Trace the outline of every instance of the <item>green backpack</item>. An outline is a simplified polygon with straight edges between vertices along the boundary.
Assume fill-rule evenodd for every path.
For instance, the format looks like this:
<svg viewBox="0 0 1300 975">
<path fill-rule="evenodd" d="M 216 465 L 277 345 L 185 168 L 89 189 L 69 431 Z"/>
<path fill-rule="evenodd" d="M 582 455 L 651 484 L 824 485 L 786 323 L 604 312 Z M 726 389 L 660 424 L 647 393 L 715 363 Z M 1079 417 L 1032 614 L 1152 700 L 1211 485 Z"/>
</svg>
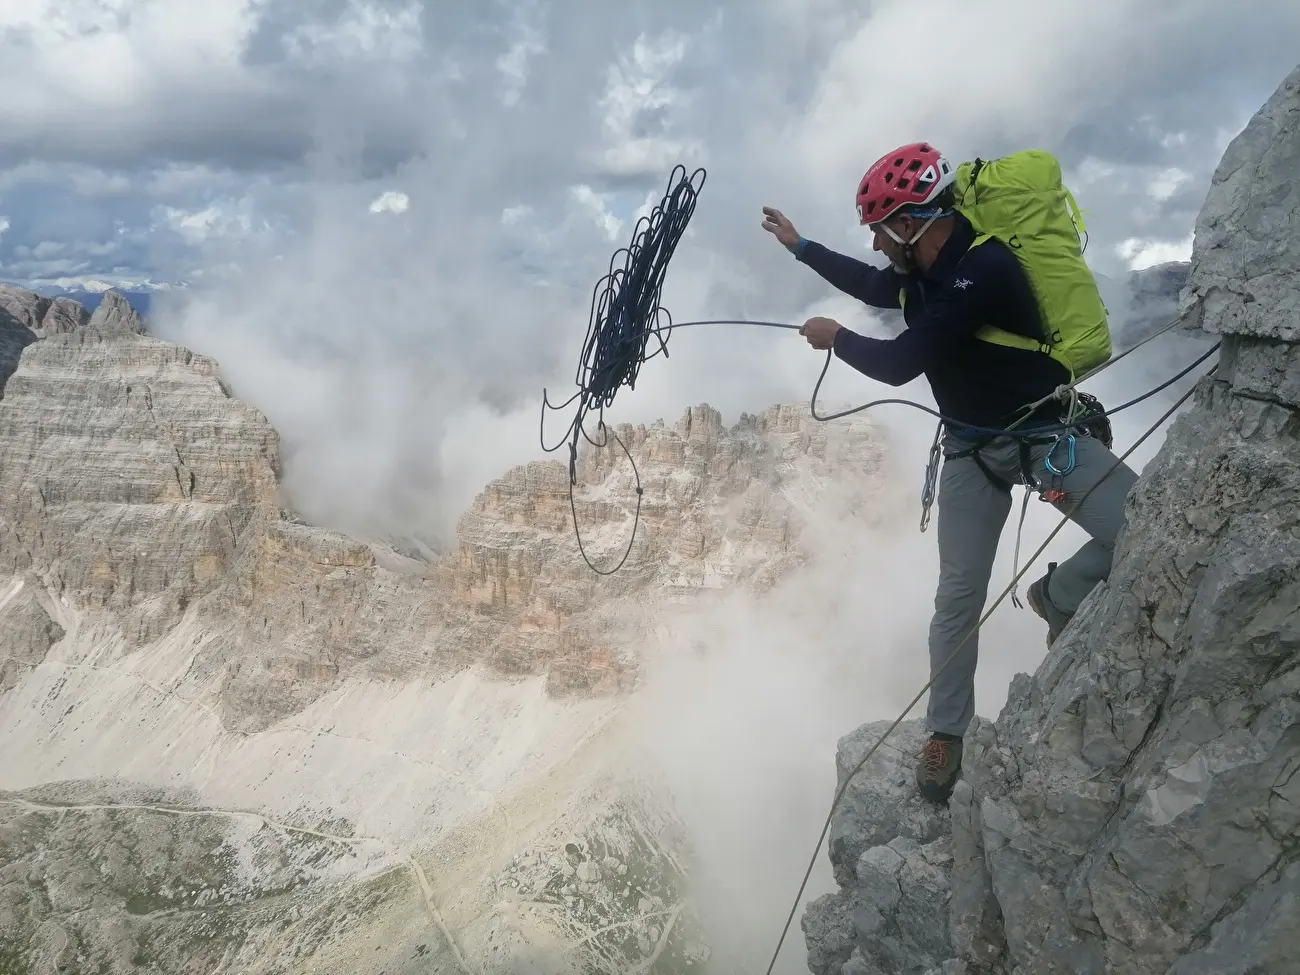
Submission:
<svg viewBox="0 0 1300 975">
<path fill-rule="evenodd" d="M 1082 216 L 1071 192 L 1063 185 L 1060 163 L 1047 151 L 1030 149 L 989 161 L 978 159 L 960 164 L 956 171 L 956 209 L 970 221 L 978 235 L 972 247 L 996 236 L 1012 249 L 1029 279 L 1049 341 L 1044 343 L 989 325 L 980 329 L 975 337 L 993 343 L 1043 351 L 1069 368 L 1072 382 L 1109 360 L 1112 350 L 1107 313 L 1094 277 L 1083 258 L 1079 232 L 1085 229 Z"/>
</svg>

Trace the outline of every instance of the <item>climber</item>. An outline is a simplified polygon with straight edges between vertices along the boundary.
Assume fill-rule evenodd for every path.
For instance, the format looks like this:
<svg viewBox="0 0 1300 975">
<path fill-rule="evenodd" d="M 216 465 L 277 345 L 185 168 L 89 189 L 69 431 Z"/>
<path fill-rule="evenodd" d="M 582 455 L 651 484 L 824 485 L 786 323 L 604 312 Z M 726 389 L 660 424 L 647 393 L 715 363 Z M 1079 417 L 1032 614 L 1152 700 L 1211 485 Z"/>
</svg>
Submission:
<svg viewBox="0 0 1300 975">
<path fill-rule="evenodd" d="M 1028 278 L 1015 253 L 996 236 L 979 241 L 970 221 L 956 207 L 956 169 L 927 143 L 914 143 L 887 154 L 869 168 L 859 184 L 856 201 L 860 223 L 874 232 L 873 248 L 888 257 L 891 266 L 882 270 L 804 238 L 778 209 L 763 207 L 763 228 L 831 285 L 873 307 L 903 309 L 906 328 L 892 340 L 861 336 L 827 317 L 810 317 L 799 331 L 814 349 L 827 350 L 868 377 L 897 387 L 925 374 L 941 413 L 958 422 L 945 424 L 937 516 L 940 571 L 928 641 L 932 677 L 960 645 L 960 652 L 936 678 L 930 690 L 927 724 L 930 734 L 915 769 L 918 788 L 928 800 L 946 802 L 960 770 L 963 737 L 974 715 L 974 677 L 978 656 L 978 633 L 970 634 L 983 610 L 998 542 L 1010 509 L 1012 483 L 1042 487 L 1044 463 L 1061 438 L 1045 434 L 1027 443 L 1007 437 L 981 438 L 959 424 L 1004 430 L 1017 418 L 1022 432 L 1063 422 L 1063 403 L 1054 398 L 1021 420 L 1022 407 L 1047 397 L 1072 378 L 1070 369 L 1044 351 L 1042 316 Z M 1049 646 L 1064 628 L 1086 595 L 1109 574 L 1115 541 L 1122 524 L 1124 500 L 1138 475 L 1117 460 L 1103 442 L 1078 430 L 1071 469 L 1057 449 L 1055 470 L 1065 470 L 1042 495 L 1092 536 L 1070 559 L 1050 567 L 1026 592 L 1030 607 L 1047 622 Z M 1022 347 L 977 336 L 976 331 L 989 323 L 1030 340 Z M 1077 511 L 1069 500 L 1092 490 Z"/>
</svg>

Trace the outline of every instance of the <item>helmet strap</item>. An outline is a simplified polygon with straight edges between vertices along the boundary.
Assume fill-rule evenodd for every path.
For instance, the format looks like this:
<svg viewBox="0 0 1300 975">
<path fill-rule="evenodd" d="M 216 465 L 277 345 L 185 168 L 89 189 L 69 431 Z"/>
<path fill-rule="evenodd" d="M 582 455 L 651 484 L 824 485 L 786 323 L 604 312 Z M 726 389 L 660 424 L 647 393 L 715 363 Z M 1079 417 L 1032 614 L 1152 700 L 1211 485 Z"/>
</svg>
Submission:
<svg viewBox="0 0 1300 975">
<path fill-rule="evenodd" d="M 898 235 L 888 226 L 882 223 L 880 226 L 889 237 L 902 246 L 910 248 L 914 246 L 927 231 L 939 215 L 937 214 L 931 216 L 926 220 L 918 231 L 912 236 L 910 240 L 905 240 Z"/>
</svg>

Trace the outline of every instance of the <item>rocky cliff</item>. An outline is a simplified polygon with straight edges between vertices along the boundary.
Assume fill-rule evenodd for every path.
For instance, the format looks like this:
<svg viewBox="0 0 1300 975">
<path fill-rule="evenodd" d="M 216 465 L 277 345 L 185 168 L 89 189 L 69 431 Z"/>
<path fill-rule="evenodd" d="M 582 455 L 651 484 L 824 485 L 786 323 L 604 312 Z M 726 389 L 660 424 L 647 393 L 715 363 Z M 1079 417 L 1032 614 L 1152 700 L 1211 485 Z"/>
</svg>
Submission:
<svg viewBox="0 0 1300 975">
<path fill-rule="evenodd" d="M 618 719 L 640 672 L 637 639 L 667 608 L 729 589 L 767 587 L 809 556 L 804 527 L 811 509 L 834 503 L 860 521 L 894 517 L 881 503 L 883 445 L 866 420 L 827 426 L 809 420 L 804 406 L 777 407 L 729 426 L 707 405 L 687 410 L 677 423 L 618 429 L 638 463 L 644 495 L 635 546 L 619 574 L 598 578 L 582 562 L 574 542 L 567 467 L 555 462 L 524 464 L 488 486 L 461 519 L 456 550 L 432 562 L 302 522 L 280 490 L 279 439 L 263 415 L 231 395 L 214 360 L 152 337 L 130 307 L 110 294 L 94 314 L 17 289 L 0 291 L 0 336 L 7 362 L 0 405 L 0 791 L 0 928 L 0 970 L 186 970 L 185 965 L 270 972 L 519 972 L 534 964 L 591 971 L 696 972 L 708 952 L 685 904 L 682 830 L 627 765 Z M 581 456 L 574 502 L 588 552 L 599 565 L 622 557 L 636 503 L 632 470 L 619 450 L 592 450 Z"/>
<path fill-rule="evenodd" d="M 1181 310 L 1184 325 L 1223 337 L 1219 371 L 1199 384 L 1193 405 L 1180 416 L 1129 498 L 1126 523 L 1109 582 L 1096 589 L 1032 675 L 1019 675 L 996 722 L 978 718 L 967 738 L 963 774 L 947 809 L 927 808 L 905 785 L 923 731 L 914 721 L 854 779 L 835 818 L 829 851 L 840 889 L 811 906 L 804 918 L 809 968 L 820 975 L 942 972 L 1272 975 L 1300 972 L 1300 455 L 1300 73 L 1298 68 L 1229 146 L 1197 222 L 1192 266 Z M 838 763 L 842 778 L 885 727 L 871 724 L 842 739 Z"/>
<path fill-rule="evenodd" d="M 1186 262 L 1168 262 L 1132 272 L 1120 282 L 1097 276 L 1109 312 L 1116 350 L 1121 351 L 1146 339 L 1178 316 L 1179 296 L 1187 281 L 1190 265 Z M 1187 334 L 1197 334 L 1189 329 L 1182 329 Z"/>
<path fill-rule="evenodd" d="M 531 462 L 487 487 L 460 521 L 456 552 L 430 564 L 305 523 L 280 506 L 278 438 L 263 416 L 230 396 L 212 360 L 121 326 L 108 300 L 85 326 L 26 346 L 20 368 L 8 379 L 0 422 L 0 569 L 14 576 L 10 610 L 39 620 L 42 603 L 60 599 L 118 633 L 124 652 L 148 651 L 184 621 L 206 635 L 187 667 L 208 688 L 225 727 L 252 732 L 299 711 L 353 669 L 367 676 L 448 676 L 478 661 L 507 676 L 544 675 L 552 693 L 625 690 L 635 678 L 635 663 L 624 652 L 641 603 L 741 583 L 762 585 L 799 559 L 798 515 L 831 471 L 859 473 L 859 501 L 874 494 L 881 447 L 858 426 L 817 427 L 800 407 L 778 407 L 725 429 L 717 412 L 705 406 L 688 411 L 677 424 L 618 430 L 640 466 L 644 492 L 640 524 L 631 556 L 617 576 L 594 576 L 575 551 L 567 469 L 558 462 Z M 586 451 L 579 469 L 577 512 L 588 553 L 598 565 L 616 563 L 632 529 L 636 498 L 633 473 L 620 451 Z M 12 681 L 15 667 L 39 662 L 42 638 L 32 637 L 21 657 L 0 658 Z"/>
</svg>

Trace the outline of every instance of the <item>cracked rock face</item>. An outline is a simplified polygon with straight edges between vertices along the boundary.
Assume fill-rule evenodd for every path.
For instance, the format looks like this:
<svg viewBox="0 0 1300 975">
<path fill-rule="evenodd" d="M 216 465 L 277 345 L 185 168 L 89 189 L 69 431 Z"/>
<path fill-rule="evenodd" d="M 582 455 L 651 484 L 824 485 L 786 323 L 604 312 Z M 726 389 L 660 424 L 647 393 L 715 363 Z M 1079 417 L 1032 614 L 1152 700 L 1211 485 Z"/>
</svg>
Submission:
<svg viewBox="0 0 1300 975">
<path fill-rule="evenodd" d="M 1163 447 L 1133 488 L 1111 578 L 1093 592 L 1032 677 L 1020 674 L 996 723 L 979 718 L 966 738 L 963 777 L 947 810 L 951 855 L 946 899 L 947 941 L 901 964 L 871 956 L 895 936 L 887 930 L 846 958 L 845 916 L 896 911 L 899 895 L 879 874 L 896 862 L 879 852 L 867 877 L 836 867 L 841 890 L 808 911 L 809 966 L 816 972 L 921 972 L 934 960 L 972 972 L 1164 975 L 1300 971 L 1300 519 L 1300 72 L 1298 68 L 1228 148 L 1201 213 L 1183 311 L 1185 323 L 1223 338 L 1218 374 L 1200 382 L 1191 406 L 1170 427 Z M 849 836 L 897 818 L 888 803 L 847 805 L 837 815 L 836 833 Z M 925 879 L 916 893 L 937 905 L 943 888 Z M 905 824 L 893 835 L 912 841 Z M 878 768 L 865 776 L 897 775 Z"/>
<path fill-rule="evenodd" d="M 15 686 L 21 673 L 41 662 L 53 645 L 63 638 L 65 631 L 52 617 L 43 595 L 32 579 L 17 579 L 0 596 L 0 629 L 5 635 L 0 647 L 0 693 Z"/>
<path fill-rule="evenodd" d="M 14 314 L 15 307 L 4 303 L 4 293 L 0 291 L 0 398 L 3 398 L 5 387 L 9 379 L 17 368 L 24 349 L 38 339 L 37 334 L 20 318 Z"/>
<path fill-rule="evenodd" d="M 809 969 L 817 975 L 886 972 L 923 973 L 945 961 L 951 953 L 947 914 L 953 847 L 948 814 L 919 798 L 914 787 L 910 760 L 920 749 L 926 735 L 921 721 L 904 722 L 850 782 L 829 836 L 829 853 L 841 893 L 824 895 L 810 905 L 801 923 L 809 949 Z M 840 784 L 887 728 L 889 721 L 865 725 L 840 741 L 836 760 Z"/>
<path fill-rule="evenodd" d="M 83 607 L 122 613 L 130 639 L 143 641 L 158 635 L 166 620 L 232 568 L 243 532 L 273 499 L 276 488 L 276 436 L 259 413 L 229 398 L 217 377 L 215 361 L 129 330 L 93 325 L 41 339 L 24 351 L 21 366 L 9 379 L 0 419 L 0 448 L 6 459 L 0 478 L 0 569 L 37 579 L 48 591 Z"/>
</svg>

